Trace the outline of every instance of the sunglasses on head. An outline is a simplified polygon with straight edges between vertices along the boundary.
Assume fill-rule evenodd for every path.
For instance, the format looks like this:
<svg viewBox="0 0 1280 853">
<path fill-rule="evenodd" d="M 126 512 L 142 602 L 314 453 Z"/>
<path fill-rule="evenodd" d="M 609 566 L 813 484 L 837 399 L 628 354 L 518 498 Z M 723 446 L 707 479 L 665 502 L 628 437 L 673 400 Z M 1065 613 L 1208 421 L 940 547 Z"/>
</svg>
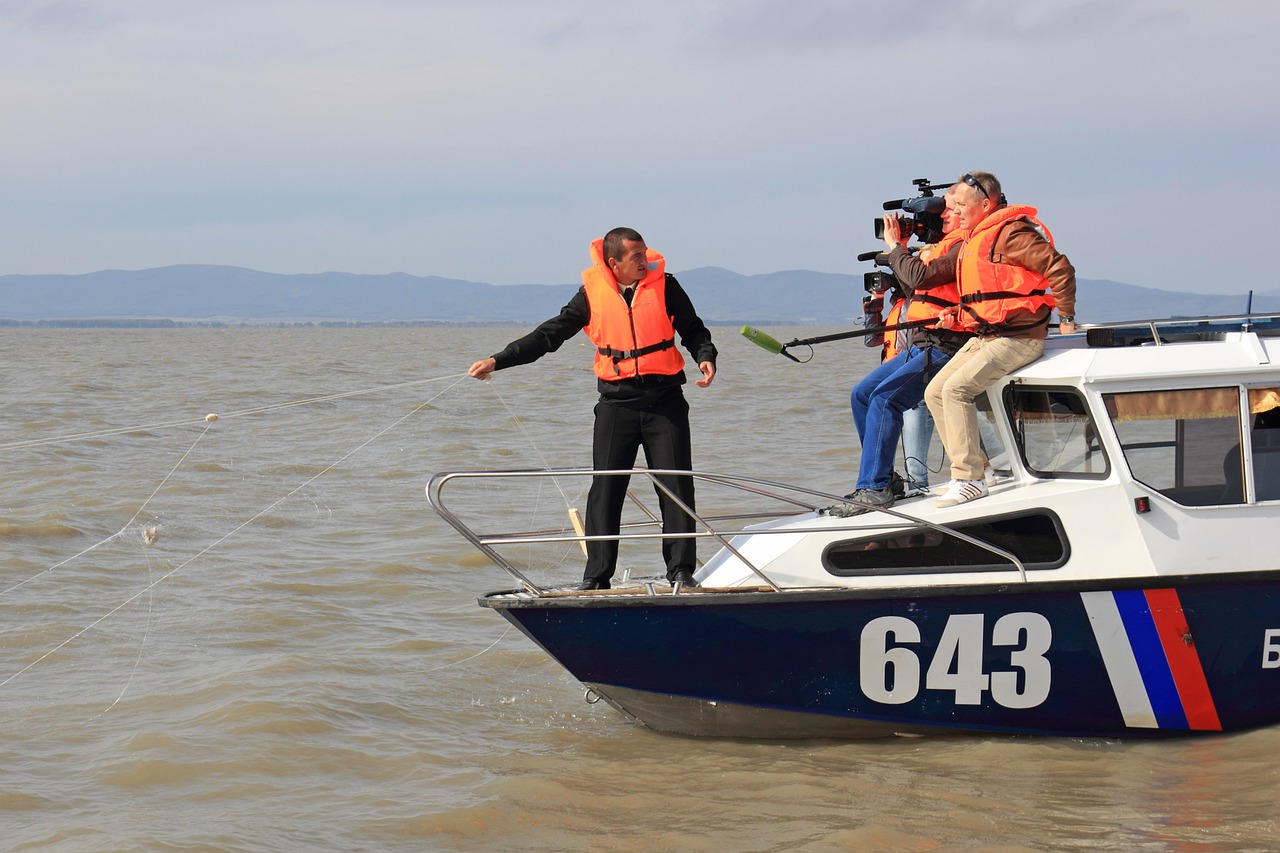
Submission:
<svg viewBox="0 0 1280 853">
<path fill-rule="evenodd" d="M 972 187 L 982 194 L 983 198 L 989 198 L 989 195 L 977 179 L 971 174 L 966 173 L 961 180 L 966 184 Z"/>
</svg>

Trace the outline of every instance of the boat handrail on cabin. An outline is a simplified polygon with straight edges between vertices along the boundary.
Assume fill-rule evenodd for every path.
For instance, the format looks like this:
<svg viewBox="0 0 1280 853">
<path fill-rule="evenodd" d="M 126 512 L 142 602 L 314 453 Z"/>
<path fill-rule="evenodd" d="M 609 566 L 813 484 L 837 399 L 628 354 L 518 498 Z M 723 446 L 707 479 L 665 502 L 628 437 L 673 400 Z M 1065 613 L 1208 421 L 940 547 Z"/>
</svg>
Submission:
<svg viewBox="0 0 1280 853">
<path fill-rule="evenodd" d="M 1223 340 L 1230 332 L 1251 332 L 1266 337 L 1280 336 L 1280 314 L 1256 314 L 1224 315 L 1206 317 L 1180 317 L 1087 324 L 1081 326 L 1088 347 L 1112 347 L 1151 344 L 1157 346 L 1178 342 Z"/>
</svg>

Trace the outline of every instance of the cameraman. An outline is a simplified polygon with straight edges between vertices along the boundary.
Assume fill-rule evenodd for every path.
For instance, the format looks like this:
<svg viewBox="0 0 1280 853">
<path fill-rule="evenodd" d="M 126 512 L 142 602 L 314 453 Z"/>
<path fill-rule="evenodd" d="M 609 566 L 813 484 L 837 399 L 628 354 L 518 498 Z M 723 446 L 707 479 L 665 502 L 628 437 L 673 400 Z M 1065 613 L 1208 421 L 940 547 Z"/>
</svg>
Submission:
<svg viewBox="0 0 1280 853">
<path fill-rule="evenodd" d="M 864 327 L 871 328 L 887 325 L 896 325 L 906 320 L 906 311 L 909 301 L 895 281 L 885 287 L 885 281 L 890 277 L 886 275 L 878 283 L 878 287 L 871 289 L 862 301 Z M 880 359 L 882 363 L 891 359 L 904 350 L 910 343 L 909 329 L 908 330 L 888 331 L 876 336 L 866 336 L 863 343 L 867 348 L 881 348 Z M 882 316 L 886 299 L 890 306 L 887 320 Z"/>
<path fill-rule="evenodd" d="M 928 492 L 926 460 L 933 426 L 927 410 L 919 408 L 929 379 L 967 341 L 968 333 L 919 328 L 912 330 L 911 345 L 876 368 L 854 387 L 851 394 L 851 408 L 861 444 L 861 460 L 855 490 L 846 496 L 859 504 L 846 512 L 855 515 L 874 507 L 892 507 L 897 497 L 893 488 L 893 459 L 900 434 L 905 437 L 910 496 Z M 966 233 L 959 230 L 952 194 L 949 189 L 942 217 L 943 240 L 927 245 L 915 256 L 905 248 L 910 236 L 903 236 L 897 216 L 885 214 L 883 238 L 890 250 L 881 262 L 891 267 L 907 300 L 905 317 L 894 316 L 893 326 L 905 321 L 935 321 L 944 309 L 956 307 L 959 297 L 955 282 L 956 256 Z"/>
<path fill-rule="evenodd" d="M 911 497 L 928 491 L 928 470 L 926 462 L 934 425 L 926 406 L 920 404 L 903 412 L 902 436 L 907 479 L 905 486 L 895 472 L 891 476 L 891 487 L 896 495 Z M 900 326 L 908 322 L 908 314 L 911 301 L 903 292 L 892 273 L 880 273 L 875 287 L 868 283 L 869 293 L 862 299 L 864 327 Z M 910 328 L 890 329 L 878 335 L 867 335 L 863 344 L 869 348 L 879 347 L 881 365 L 906 352 L 912 343 L 913 336 Z M 861 440 L 857 405 L 851 395 L 851 404 L 854 408 L 855 422 Z M 883 316 L 886 300 L 889 305 L 887 317 Z M 893 282 L 886 287 L 886 281 Z"/>
</svg>

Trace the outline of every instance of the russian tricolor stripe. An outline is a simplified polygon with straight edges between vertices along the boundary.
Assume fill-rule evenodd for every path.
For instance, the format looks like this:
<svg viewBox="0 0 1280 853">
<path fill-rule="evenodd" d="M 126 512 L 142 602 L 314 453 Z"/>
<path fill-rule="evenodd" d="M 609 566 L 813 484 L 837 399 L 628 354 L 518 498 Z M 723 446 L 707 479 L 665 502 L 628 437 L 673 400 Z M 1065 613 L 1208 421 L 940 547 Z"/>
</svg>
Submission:
<svg viewBox="0 0 1280 853">
<path fill-rule="evenodd" d="M 1222 730 L 1176 589 L 1080 593 L 1126 725 L 1132 728 L 1168 728 L 1198 730 Z"/>
</svg>

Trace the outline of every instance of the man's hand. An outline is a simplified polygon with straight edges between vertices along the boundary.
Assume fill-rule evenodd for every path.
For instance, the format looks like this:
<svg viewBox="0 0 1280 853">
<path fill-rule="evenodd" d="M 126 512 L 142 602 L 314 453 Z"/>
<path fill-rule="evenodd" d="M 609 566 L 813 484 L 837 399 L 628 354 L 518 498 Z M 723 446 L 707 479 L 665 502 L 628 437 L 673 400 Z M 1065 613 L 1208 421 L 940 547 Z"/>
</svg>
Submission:
<svg viewBox="0 0 1280 853">
<path fill-rule="evenodd" d="M 934 328 L 944 330 L 949 330 L 957 324 L 959 308 L 955 307 L 948 307 L 939 312 L 937 323 L 935 324 Z"/>
<path fill-rule="evenodd" d="M 483 380 L 489 379 L 496 368 L 496 360 L 491 357 L 474 362 L 468 370 L 468 374 L 476 379 Z"/>
<path fill-rule="evenodd" d="M 900 219 L 895 215 L 886 213 L 883 217 L 883 239 L 890 250 L 900 245 L 905 246 L 910 238 L 904 239 L 901 234 Z"/>
<path fill-rule="evenodd" d="M 696 386 L 705 388 L 710 385 L 713 380 L 716 373 L 716 369 L 714 363 L 707 361 L 699 363 L 698 367 L 704 378 L 695 381 Z"/>
</svg>

